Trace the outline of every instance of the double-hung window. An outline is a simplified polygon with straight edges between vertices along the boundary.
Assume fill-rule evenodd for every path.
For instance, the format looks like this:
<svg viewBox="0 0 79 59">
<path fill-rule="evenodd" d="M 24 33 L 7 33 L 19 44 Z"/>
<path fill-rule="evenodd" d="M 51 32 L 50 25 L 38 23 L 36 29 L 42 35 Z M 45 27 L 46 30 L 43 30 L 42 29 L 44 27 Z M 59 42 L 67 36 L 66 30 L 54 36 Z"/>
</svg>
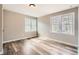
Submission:
<svg viewBox="0 0 79 59">
<path fill-rule="evenodd" d="M 53 16 L 50 17 L 50 18 L 52 21 L 52 32 L 57 33 L 72 34 L 73 36 L 74 32 L 74 20 L 75 22 L 74 18 L 75 20 L 74 12 L 66 14 L 61 15 Z"/>
<path fill-rule="evenodd" d="M 32 17 L 25 17 L 25 32 L 29 32 L 36 31 L 36 18 Z"/>
</svg>

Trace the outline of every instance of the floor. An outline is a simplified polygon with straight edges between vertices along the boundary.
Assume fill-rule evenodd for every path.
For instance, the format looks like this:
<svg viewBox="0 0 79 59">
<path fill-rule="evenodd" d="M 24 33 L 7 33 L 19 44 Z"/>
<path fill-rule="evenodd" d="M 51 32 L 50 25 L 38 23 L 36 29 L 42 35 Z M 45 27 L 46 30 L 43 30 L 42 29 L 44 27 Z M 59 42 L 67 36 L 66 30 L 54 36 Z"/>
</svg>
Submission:
<svg viewBox="0 0 79 59">
<path fill-rule="evenodd" d="M 13 42 L 11 42 L 3 44 L 4 54 L 5 55 L 76 55 L 77 53 L 77 48 L 72 46 L 67 45 L 56 42 L 50 39 L 46 39 L 45 37 L 45 39 L 41 38 L 34 38 L 30 39 L 26 39 Z"/>
</svg>

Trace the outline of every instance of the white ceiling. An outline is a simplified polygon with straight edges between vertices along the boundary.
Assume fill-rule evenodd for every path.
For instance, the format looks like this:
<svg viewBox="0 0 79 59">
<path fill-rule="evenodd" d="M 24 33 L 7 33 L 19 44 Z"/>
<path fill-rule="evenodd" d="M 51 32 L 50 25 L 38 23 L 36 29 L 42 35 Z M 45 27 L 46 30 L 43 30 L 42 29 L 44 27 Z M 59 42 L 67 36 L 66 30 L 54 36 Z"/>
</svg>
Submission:
<svg viewBox="0 0 79 59">
<path fill-rule="evenodd" d="M 71 4 L 73 5 L 69 4 L 36 4 L 36 7 L 29 7 L 28 4 L 4 4 L 3 7 L 3 9 L 5 9 L 16 12 L 20 13 L 31 16 L 38 17 L 42 16 L 53 13 L 67 9 L 72 8 L 78 6 L 77 4 Z"/>
</svg>

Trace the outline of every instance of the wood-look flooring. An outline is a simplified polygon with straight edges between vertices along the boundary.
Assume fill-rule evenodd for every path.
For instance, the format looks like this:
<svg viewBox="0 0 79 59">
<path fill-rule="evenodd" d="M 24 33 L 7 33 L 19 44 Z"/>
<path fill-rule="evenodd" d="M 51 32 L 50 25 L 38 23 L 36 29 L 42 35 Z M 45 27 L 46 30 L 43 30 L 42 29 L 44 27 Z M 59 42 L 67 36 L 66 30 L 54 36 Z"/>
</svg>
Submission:
<svg viewBox="0 0 79 59">
<path fill-rule="evenodd" d="M 67 45 L 59 43 L 49 39 L 42 39 L 38 38 L 35 38 L 31 39 L 26 39 L 13 42 L 11 42 L 3 44 L 3 45 L 4 54 L 2 55 L 77 55 L 77 48 L 72 46 Z"/>
</svg>

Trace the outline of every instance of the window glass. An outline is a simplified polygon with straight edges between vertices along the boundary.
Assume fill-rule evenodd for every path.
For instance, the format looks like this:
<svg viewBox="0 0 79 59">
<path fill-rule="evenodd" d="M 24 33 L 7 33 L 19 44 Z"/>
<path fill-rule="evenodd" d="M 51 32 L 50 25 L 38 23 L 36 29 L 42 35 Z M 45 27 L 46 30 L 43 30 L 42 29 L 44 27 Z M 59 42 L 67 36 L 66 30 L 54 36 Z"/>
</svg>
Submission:
<svg viewBox="0 0 79 59">
<path fill-rule="evenodd" d="M 70 34 L 74 34 L 74 16 L 75 18 L 74 13 L 69 13 L 67 14 L 66 14 L 54 16 L 51 17 L 52 23 L 52 32 L 56 32 L 58 33 L 62 32 L 60 33 Z"/>
</svg>

